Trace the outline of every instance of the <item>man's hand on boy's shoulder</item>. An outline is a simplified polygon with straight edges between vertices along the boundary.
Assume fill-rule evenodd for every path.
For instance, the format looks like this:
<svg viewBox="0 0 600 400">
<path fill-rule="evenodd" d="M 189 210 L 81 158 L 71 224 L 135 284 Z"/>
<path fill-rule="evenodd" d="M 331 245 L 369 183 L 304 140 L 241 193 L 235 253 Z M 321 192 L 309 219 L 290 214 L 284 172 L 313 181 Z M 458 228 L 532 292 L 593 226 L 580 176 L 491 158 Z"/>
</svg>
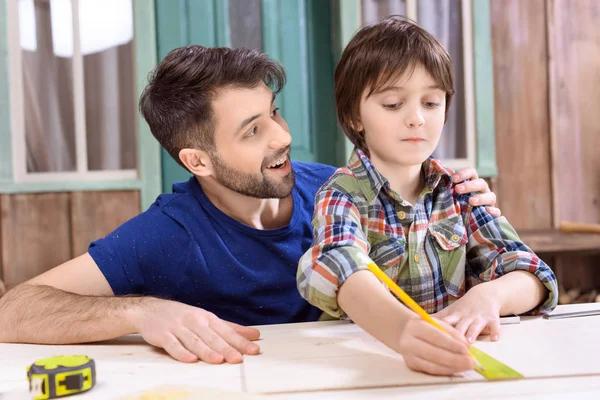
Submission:
<svg viewBox="0 0 600 400">
<path fill-rule="evenodd" d="M 456 192 L 460 194 L 471 193 L 479 193 L 469 198 L 469 203 L 474 206 L 487 206 L 486 209 L 491 215 L 497 218 L 502 215 L 501 210 L 495 206 L 496 204 L 496 196 L 494 192 L 490 190 L 488 183 L 483 179 L 478 177 L 477 171 L 474 168 L 468 167 L 455 172 L 452 178 L 454 183 L 456 184 Z"/>
<path fill-rule="evenodd" d="M 444 321 L 448 324 L 455 327 L 457 331 L 466 337 L 469 342 L 473 343 L 480 334 L 489 334 L 492 341 L 498 340 L 500 333 L 500 304 L 496 297 L 490 292 L 486 290 L 485 284 L 481 284 L 472 288 L 462 297 L 438 313 L 434 314 L 435 317 Z"/>
</svg>

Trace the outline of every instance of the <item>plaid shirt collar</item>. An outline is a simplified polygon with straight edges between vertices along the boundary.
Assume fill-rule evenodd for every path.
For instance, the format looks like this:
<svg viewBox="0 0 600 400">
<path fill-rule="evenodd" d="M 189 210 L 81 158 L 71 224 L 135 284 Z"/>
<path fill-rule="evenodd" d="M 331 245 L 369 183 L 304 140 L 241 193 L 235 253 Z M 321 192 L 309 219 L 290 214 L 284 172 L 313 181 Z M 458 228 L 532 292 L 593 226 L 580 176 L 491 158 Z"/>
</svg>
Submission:
<svg viewBox="0 0 600 400">
<path fill-rule="evenodd" d="M 389 195 L 392 191 L 388 180 L 377 170 L 368 157 L 363 151 L 355 147 L 348 162 L 348 167 L 356 177 L 363 193 L 370 204 L 378 197 L 382 189 Z M 441 185 L 443 189 L 450 189 L 452 186 L 452 171 L 444 168 L 439 161 L 430 156 L 422 165 L 422 169 L 424 174 L 426 190 L 431 193 L 439 186 Z"/>
</svg>

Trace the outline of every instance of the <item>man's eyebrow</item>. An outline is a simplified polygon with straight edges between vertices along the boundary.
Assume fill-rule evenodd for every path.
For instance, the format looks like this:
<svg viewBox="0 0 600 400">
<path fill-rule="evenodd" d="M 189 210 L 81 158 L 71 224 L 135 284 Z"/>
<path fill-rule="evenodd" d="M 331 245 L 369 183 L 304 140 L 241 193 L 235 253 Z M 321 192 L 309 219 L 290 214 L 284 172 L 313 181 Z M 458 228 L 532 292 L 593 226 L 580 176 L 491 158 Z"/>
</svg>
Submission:
<svg viewBox="0 0 600 400">
<path fill-rule="evenodd" d="M 249 124 L 253 121 L 261 116 L 261 114 L 256 114 L 243 120 L 238 129 L 238 131 L 242 130 L 245 126 Z M 275 102 L 276 96 L 275 92 L 274 94 L 273 92 L 271 105 Z"/>
</svg>

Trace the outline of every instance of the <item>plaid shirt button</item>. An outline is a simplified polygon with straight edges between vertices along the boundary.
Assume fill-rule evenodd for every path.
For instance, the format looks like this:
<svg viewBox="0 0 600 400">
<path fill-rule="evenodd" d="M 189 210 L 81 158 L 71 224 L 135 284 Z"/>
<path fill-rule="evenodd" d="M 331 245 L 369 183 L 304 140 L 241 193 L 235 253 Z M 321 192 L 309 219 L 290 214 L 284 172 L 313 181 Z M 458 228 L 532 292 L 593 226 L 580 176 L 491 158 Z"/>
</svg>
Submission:
<svg viewBox="0 0 600 400">
<path fill-rule="evenodd" d="M 406 218 L 406 213 L 404 211 L 400 211 L 399 213 L 398 211 L 398 217 L 402 220 Z"/>
<path fill-rule="evenodd" d="M 415 263 L 419 263 L 421 259 L 419 254 L 415 254 L 414 257 L 414 259 Z"/>
</svg>

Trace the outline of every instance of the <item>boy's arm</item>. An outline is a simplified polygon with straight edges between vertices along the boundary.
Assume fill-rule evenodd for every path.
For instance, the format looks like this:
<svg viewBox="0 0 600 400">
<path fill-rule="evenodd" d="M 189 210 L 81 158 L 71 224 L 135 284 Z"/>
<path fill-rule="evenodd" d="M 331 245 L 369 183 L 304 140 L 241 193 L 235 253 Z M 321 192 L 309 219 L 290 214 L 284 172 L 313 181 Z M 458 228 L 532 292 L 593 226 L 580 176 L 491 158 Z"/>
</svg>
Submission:
<svg viewBox="0 0 600 400">
<path fill-rule="evenodd" d="M 459 333 L 451 327 L 447 327 L 450 336 L 419 319 L 387 291 L 367 267 L 362 256 L 369 255 L 369 246 L 362 228 L 361 214 L 348 195 L 335 190 L 325 190 L 318 194 L 315 203 L 315 213 L 313 223 L 315 234 L 313 245 L 300 260 L 297 278 L 300 294 L 312 304 L 333 316 L 347 315 L 367 332 L 392 349 L 403 355 L 407 366 L 415 370 L 437 375 L 448 375 L 473 368 L 466 343 Z"/>
<path fill-rule="evenodd" d="M 335 189 L 328 189 L 318 192 L 315 201 L 315 209 L 312 223 L 314 234 L 312 247 L 301 257 L 297 274 L 297 283 L 300 294 L 313 305 L 334 317 L 341 317 L 345 314 L 337 302 L 337 290 L 351 274 L 360 270 L 367 270 L 366 265 L 361 264 L 359 254 L 369 254 L 369 244 L 362 228 L 360 212 L 349 196 Z"/>
<path fill-rule="evenodd" d="M 490 333 L 492 340 L 497 340 L 499 333 L 499 316 L 513 314 L 550 312 L 556 307 L 558 299 L 558 290 L 556 278 L 551 269 L 528 247 L 522 242 L 514 229 L 504 217 L 494 218 L 482 207 L 463 206 L 467 211 L 467 228 L 469 239 L 467 246 L 467 274 L 483 283 L 468 290 L 464 297 L 442 311 L 437 316 L 452 324 L 472 342 L 481 332 Z"/>
<path fill-rule="evenodd" d="M 412 369 L 434 375 L 450 375 L 472 369 L 474 365 L 472 360 L 468 354 L 468 347 L 462 335 L 453 328 L 442 323 L 447 333 L 443 332 L 421 319 L 398 301 L 378 280 L 369 270 L 356 272 L 349 277 L 339 289 L 338 300 L 340 306 L 356 324 L 384 344 L 402 355 L 407 366 Z"/>
</svg>

